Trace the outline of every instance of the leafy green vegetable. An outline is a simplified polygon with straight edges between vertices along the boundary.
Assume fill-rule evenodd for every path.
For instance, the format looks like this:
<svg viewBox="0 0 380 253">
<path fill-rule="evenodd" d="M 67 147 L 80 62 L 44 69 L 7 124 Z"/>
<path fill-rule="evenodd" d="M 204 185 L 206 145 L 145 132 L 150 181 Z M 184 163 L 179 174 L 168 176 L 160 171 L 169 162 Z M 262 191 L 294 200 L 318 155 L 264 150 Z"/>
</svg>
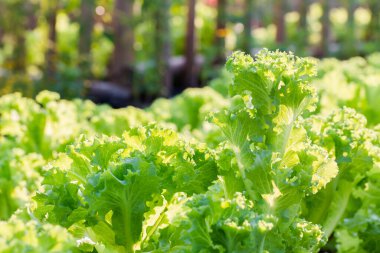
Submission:
<svg viewBox="0 0 380 253">
<path fill-rule="evenodd" d="M 317 193 L 339 172 L 336 164 L 322 147 L 312 144 L 300 122 L 301 116 L 305 111 L 311 111 L 315 108 L 316 94 L 313 88 L 309 85 L 310 79 L 315 73 L 315 67 L 311 60 L 298 58 L 290 54 L 263 50 L 254 59 L 239 52 L 232 55 L 227 62 L 227 69 L 234 75 L 234 81 L 231 90 L 233 97 L 232 105 L 229 109 L 216 114 L 212 119 L 222 130 L 228 140 L 233 156 L 221 165 L 223 171 L 234 169 L 236 171 L 223 177 L 225 182 L 230 181 L 230 176 L 241 178 L 241 187 L 249 199 L 254 202 L 254 210 L 263 217 L 271 217 L 270 227 L 259 232 L 261 239 L 256 237 L 257 252 L 270 251 L 286 252 L 287 242 L 280 242 L 278 238 L 285 238 L 284 232 L 292 228 L 297 232 L 297 228 L 304 227 L 296 223 L 308 222 L 299 219 L 300 206 L 303 197 Z M 323 235 L 319 239 L 311 236 L 310 240 L 315 240 L 313 245 L 305 242 L 306 247 L 299 251 L 315 251 L 319 244 L 323 243 Z M 226 188 L 226 193 L 234 191 Z"/>
<path fill-rule="evenodd" d="M 139 242 L 143 235 L 143 223 L 147 212 L 152 212 L 156 206 L 148 203 L 161 195 L 164 201 L 169 201 L 179 192 L 190 194 L 204 192 L 212 181 L 216 179 L 216 165 L 213 159 L 213 155 L 202 145 L 183 142 L 172 130 L 164 130 L 152 126 L 132 129 L 124 134 L 123 139 L 112 137 L 106 137 L 86 139 L 84 137 L 76 144 L 68 148 L 67 158 L 58 161 L 47 173 L 44 182 L 45 191 L 38 194 L 35 198 L 38 204 L 35 214 L 39 218 L 55 224 L 59 224 L 75 231 L 79 229 L 86 231 L 82 236 L 86 236 L 96 243 L 97 250 L 104 246 L 109 250 L 132 252 L 135 246 L 145 246 Z M 105 233 L 111 234 L 107 241 L 102 241 Z M 149 239 L 145 230 L 145 240 Z M 69 163 L 67 167 L 60 163 Z M 149 234 L 155 232 L 150 229 Z"/>
<path fill-rule="evenodd" d="M 19 211 L 6 222 L 4 221 L 0 221 L 0 251 L 5 253 L 22 252 L 38 253 L 41 252 L 50 252 L 54 253 L 63 252 L 79 252 L 76 246 L 74 237 L 66 230 L 62 227 L 49 224 L 43 224 L 34 219 L 30 219 L 30 216 L 24 211 Z"/>
<path fill-rule="evenodd" d="M 35 100 L 12 94 L 0 97 L 0 252 L 96 252 L 100 253 L 153 252 L 267 252 L 312 252 L 371 253 L 380 251 L 378 240 L 380 233 L 380 134 L 378 122 L 380 114 L 376 106 L 378 55 L 341 62 L 332 59 L 320 62 L 318 72 L 315 60 L 297 57 L 290 53 L 269 51 L 264 49 L 253 58 L 240 52 L 233 53 L 228 59 L 223 77 L 213 82 L 213 88 L 190 89 L 171 99 L 160 99 L 144 110 L 131 107 L 115 110 L 107 106 L 98 106 L 89 101 L 76 100 L 72 101 L 61 100 L 58 94 L 46 91 L 39 94 Z"/>
<path fill-rule="evenodd" d="M 338 228 L 336 235 L 338 242 L 338 248 L 339 252 L 372 252 L 376 252 L 376 243 L 372 242 L 371 236 L 375 236 L 378 231 L 371 229 L 372 224 L 376 224 L 376 220 L 379 214 L 378 207 L 376 202 L 379 184 L 378 177 L 378 163 L 380 155 L 379 141 L 376 134 L 373 130 L 366 128 L 366 120 L 363 115 L 357 114 L 353 109 L 345 108 L 331 114 L 328 118 L 314 117 L 310 118 L 306 124 L 313 137 L 313 141 L 324 146 L 335 159 L 339 167 L 339 175 L 327 185 L 327 187 L 314 196 L 310 196 L 306 201 L 307 211 L 305 211 L 309 220 L 316 223 L 322 224 L 327 235 L 331 235 L 337 226 Z M 347 240 L 351 236 L 356 240 Z M 364 251 L 360 247 L 368 247 Z M 363 245 L 366 245 L 368 240 L 370 247 Z M 371 247 L 375 247 L 372 251 Z"/>
</svg>

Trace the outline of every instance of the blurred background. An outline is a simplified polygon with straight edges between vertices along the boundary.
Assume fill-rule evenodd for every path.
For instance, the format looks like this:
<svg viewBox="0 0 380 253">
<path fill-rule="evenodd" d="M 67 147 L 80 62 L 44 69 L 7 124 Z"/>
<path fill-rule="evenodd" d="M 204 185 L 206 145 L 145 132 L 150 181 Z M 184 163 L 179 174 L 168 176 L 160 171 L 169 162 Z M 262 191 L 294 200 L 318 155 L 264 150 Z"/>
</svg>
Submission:
<svg viewBox="0 0 380 253">
<path fill-rule="evenodd" d="M 333 57 L 344 59 L 355 56 L 364 56 L 380 50 L 380 0 L 374 0 L 0 0 L 0 95 L 17 91 L 21 92 L 26 96 L 32 96 L 45 89 L 59 92 L 63 98 L 81 97 L 89 98 L 98 103 L 108 103 L 115 107 L 121 107 L 127 105 L 146 106 L 159 96 L 172 97 L 188 87 L 201 87 L 219 75 L 227 56 L 234 50 L 241 50 L 253 54 L 262 48 L 289 50 L 300 56 Z"/>
</svg>

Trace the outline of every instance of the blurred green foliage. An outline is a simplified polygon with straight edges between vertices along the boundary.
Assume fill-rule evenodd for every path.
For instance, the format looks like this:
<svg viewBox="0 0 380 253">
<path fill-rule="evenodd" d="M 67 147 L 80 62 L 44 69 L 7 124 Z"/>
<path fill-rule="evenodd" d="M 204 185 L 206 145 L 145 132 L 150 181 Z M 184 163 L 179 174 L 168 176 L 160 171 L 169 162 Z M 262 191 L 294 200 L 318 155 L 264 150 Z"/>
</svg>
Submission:
<svg viewBox="0 0 380 253">
<path fill-rule="evenodd" d="M 59 92 L 63 97 L 74 97 L 86 95 L 83 88 L 87 79 L 101 80 L 109 78 L 108 68 L 114 49 L 113 18 L 114 0 L 96 0 L 96 7 L 92 12 L 95 22 L 92 35 L 90 68 L 91 76 L 86 76 L 85 71 L 78 67 L 80 63 L 78 45 L 80 32 L 81 0 L 76 0 L 3 0 L 0 4 L 1 13 L 0 20 L 0 93 L 4 94 L 13 91 L 18 91 L 28 96 L 36 95 L 41 88 Z M 322 23 L 323 8 L 319 1 L 307 1 L 306 17 L 299 10 L 299 1 L 286 1 L 284 12 L 286 40 L 279 44 L 276 40 L 277 27 L 274 23 L 273 7 L 274 1 L 255 0 L 251 30 L 252 42 L 252 53 L 263 47 L 271 49 L 280 48 L 293 51 L 298 55 L 314 55 L 319 50 L 322 38 Z M 377 37 L 380 32 L 376 1 L 331 1 L 329 16 L 330 27 L 329 56 L 345 58 L 357 55 L 365 55 L 379 50 L 380 44 Z M 156 96 L 161 88 L 157 78 L 155 59 L 156 49 L 154 40 L 155 20 L 153 13 L 155 9 L 160 7 L 159 1 L 133 0 L 133 11 L 134 15 L 132 24 L 135 36 L 133 44 L 134 58 L 134 92 Z M 206 80 L 218 76 L 219 69 L 214 67 L 217 8 L 217 1 L 207 0 L 197 0 L 195 24 L 196 30 L 196 53 L 202 56 L 201 80 Z M 227 24 L 224 33 L 226 44 L 225 48 L 227 56 L 233 50 L 242 49 L 244 38 L 244 19 L 246 14 L 245 1 L 239 0 L 228 0 L 227 5 Z M 187 0 L 172 0 L 171 4 L 170 35 L 172 56 L 184 56 L 185 47 L 187 14 Z M 52 10 L 56 10 L 56 37 L 54 62 L 56 66 L 55 76 L 46 76 L 47 61 L 46 52 L 52 46 L 48 39 L 49 33 L 49 16 Z M 304 28 L 300 27 L 302 20 L 306 20 Z M 351 19 L 349 9 L 353 10 Z"/>
</svg>

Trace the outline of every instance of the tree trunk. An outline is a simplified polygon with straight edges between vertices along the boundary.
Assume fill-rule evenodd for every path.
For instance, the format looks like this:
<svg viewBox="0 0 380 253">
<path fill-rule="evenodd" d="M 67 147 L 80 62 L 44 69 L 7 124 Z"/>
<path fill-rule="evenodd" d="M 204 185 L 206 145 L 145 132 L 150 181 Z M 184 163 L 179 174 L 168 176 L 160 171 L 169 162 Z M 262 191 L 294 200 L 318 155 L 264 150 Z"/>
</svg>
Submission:
<svg viewBox="0 0 380 253">
<path fill-rule="evenodd" d="M 309 1 L 311 0 L 299 0 L 298 3 L 298 9 L 300 16 L 299 27 L 304 30 L 308 29 L 307 28 L 307 17 L 309 5 Z"/>
<path fill-rule="evenodd" d="M 378 0 L 370 0 L 369 3 L 369 9 L 371 12 L 371 19 L 367 29 L 366 37 L 367 41 L 372 41 L 374 40 L 379 42 L 380 38 L 380 1 Z"/>
<path fill-rule="evenodd" d="M 355 11 L 355 0 L 346 0 L 346 7 L 348 12 L 347 29 L 347 36 L 345 40 L 344 51 L 345 56 L 352 56 L 357 54 L 356 42 L 355 27 L 354 13 Z"/>
<path fill-rule="evenodd" d="M 188 0 L 188 12 L 187 29 L 186 38 L 185 61 L 185 85 L 188 86 L 196 86 L 197 78 L 196 79 L 195 67 L 196 47 L 195 24 L 195 14 L 196 0 Z"/>
<path fill-rule="evenodd" d="M 171 55 L 171 39 L 170 18 L 170 14 L 171 0 L 161 0 L 159 5 L 156 9 L 156 28 L 155 32 L 156 52 L 156 63 L 158 75 L 158 79 L 161 86 L 160 92 L 162 96 L 169 97 L 172 91 L 172 80 L 171 76 L 169 63 Z"/>
<path fill-rule="evenodd" d="M 300 19 L 298 27 L 299 27 L 298 40 L 298 44 L 297 49 L 303 53 L 301 54 L 303 54 L 307 53 L 305 51 L 308 47 L 308 40 L 309 34 L 308 30 L 307 17 L 309 6 L 309 1 L 311 0 L 299 0 L 298 3 L 298 10 L 300 15 Z"/>
<path fill-rule="evenodd" d="M 225 51 L 225 38 L 227 34 L 226 28 L 227 20 L 227 0 L 218 0 L 217 11 L 216 29 L 215 40 L 216 53 L 214 62 L 216 65 L 220 65 L 224 64 L 226 56 Z"/>
<path fill-rule="evenodd" d="M 323 13 L 321 23 L 322 21 L 322 34 L 321 39 L 320 52 L 317 54 L 320 56 L 327 56 L 329 53 L 330 33 L 330 21 L 329 17 L 330 9 L 330 0 L 322 0 L 322 5 Z"/>
<path fill-rule="evenodd" d="M 55 83 L 56 79 L 57 71 L 57 52 L 56 48 L 57 38 L 57 33 L 56 29 L 57 17 L 58 6 L 57 3 L 53 3 L 56 1 L 51 1 L 49 5 L 48 14 L 47 12 L 48 34 L 48 46 L 47 50 L 45 54 L 45 78 L 47 82 L 46 85 L 50 85 Z M 45 87 L 43 88 L 47 88 L 49 87 Z"/>
<path fill-rule="evenodd" d="M 82 76 L 85 78 L 91 78 L 91 53 L 92 35 L 94 24 L 94 18 L 95 0 L 82 0 L 80 10 L 81 8 L 81 13 L 79 23 L 80 23 L 79 40 L 79 65 L 82 72 Z"/>
<path fill-rule="evenodd" d="M 274 9 L 275 18 L 276 30 L 276 41 L 278 45 L 282 45 L 285 43 L 286 37 L 286 30 L 285 19 L 286 5 L 286 1 L 284 0 L 275 0 Z"/>
<path fill-rule="evenodd" d="M 110 79 L 114 82 L 127 87 L 131 88 L 133 68 L 135 59 L 134 50 L 133 46 L 134 44 L 133 16 L 133 8 L 134 0 L 116 0 L 114 7 L 113 25 L 115 41 L 114 39 L 114 50 L 111 61 L 110 65 L 109 74 Z"/>
<path fill-rule="evenodd" d="M 252 29 L 254 6 L 254 0 L 246 0 L 245 5 L 245 14 L 246 14 L 244 18 L 244 34 L 243 43 L 242 47 L 245 52 L 250 54 L 251 52 L 253 41 L 252 33 Z"/>
<path fill-rule="evenodd" d="M 22 4 L 26 5 L 25 6 L 25 12 L 26 20 L 27 24 L 25 24 L 26 29 L 29 30 L 33 30 L 37 27 L 38 23 L 37 11 L 38 6 L 30 2 L 26 2 Z"/>
<path fill-rule="evenodd" d="M 20 16 L 11 23 L 11 27 L 8 27 L 10 33 L 13 34 L 15 41 L 15 45 L 13 53 L 11 57 L 11 66 L 12 71 L 21 73 L 25 73 L 27 64 L 26 59 L 27 48 L 26 47 L 26 31 L 29 26 L 28 18 L 29 20 L 29 14 L 31 14 L 31 9 L 33 6 L 29 3 L 24 3 L 20 1 L 15 1 L 10 7 L 14 11 L 19 11 Z"/>
</svg>

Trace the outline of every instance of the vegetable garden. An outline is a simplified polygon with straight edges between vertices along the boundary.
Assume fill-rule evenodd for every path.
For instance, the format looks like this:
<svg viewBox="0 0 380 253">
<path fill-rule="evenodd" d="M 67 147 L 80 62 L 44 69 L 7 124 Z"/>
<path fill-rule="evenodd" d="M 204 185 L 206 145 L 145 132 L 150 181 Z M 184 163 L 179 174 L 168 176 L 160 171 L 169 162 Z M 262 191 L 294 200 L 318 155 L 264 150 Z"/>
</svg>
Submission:
<svg viewBox="0 0 380 253">
<path fill-rule="evenodd" d="M 172 99 L 161 98 L 145 109 L 130 107 L 115 109 L 105 105 L 98 105 L 86 100 L 64 100 L 56 93 L 45 91 L 38 94 L 35 99 L 26 98 L 17 93 L 1 96 L 0 102 L 0 252 L 179 252 L 323 252 L 380 253 L 380 112 L 378 100 L 380 96 L 380 54 L 372 54 L 365 58 L 358 57 L 347 60 L 300 58 L 288 53 L 263 49 L 253 57 L 237 51 L 227 59 L 226 71 L 206 87 L 188 89 Z"/>
</svg>

